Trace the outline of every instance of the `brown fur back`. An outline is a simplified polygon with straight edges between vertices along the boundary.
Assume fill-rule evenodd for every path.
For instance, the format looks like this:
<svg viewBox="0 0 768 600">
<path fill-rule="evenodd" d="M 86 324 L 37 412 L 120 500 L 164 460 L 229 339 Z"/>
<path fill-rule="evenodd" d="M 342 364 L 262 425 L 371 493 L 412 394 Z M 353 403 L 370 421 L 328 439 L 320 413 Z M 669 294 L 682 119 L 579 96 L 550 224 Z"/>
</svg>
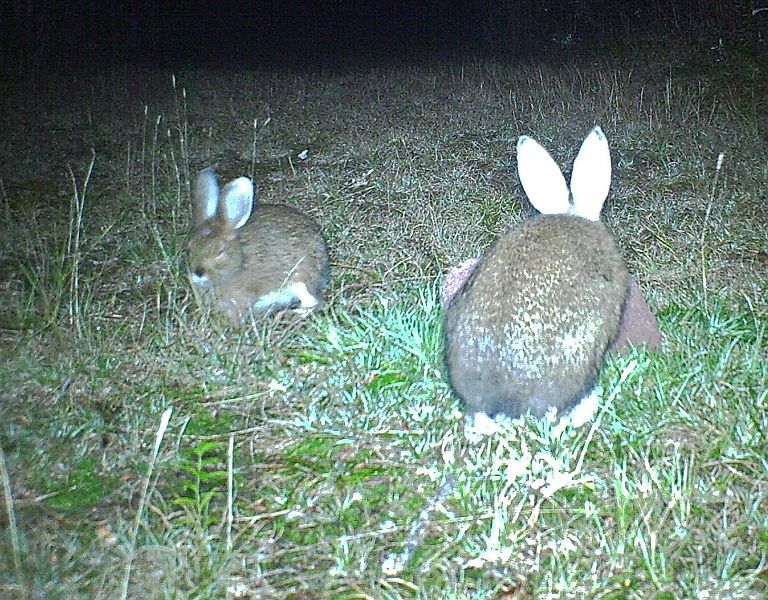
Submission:
<svg viewBox="0 0 768 600">
<path fill-rule="evenodd" d="M 189 251 L 191 270 L 206 274 L 211 285 L 202 292 L 207 302 L 212 302 L 231 317 L 238 319 L 248 314 L 254 304 L 264 296 L 292 283 L 304 282 L 309 293 L 317 298 L 319 307 L 322 303 L 322 293 L 329 280 L 329 264 L 326 244 L 319 228 L 313 220 L 302 212 L 287 205 L 267 204 L 256 204 L 247 223 L 236 231 L 218 217 L 213 217 L 199 224 L 190 242 Z"/>
<path fill-rule="evenodd" d="M 256 204 L 248 223 L 239 230 L 240 242 L 245 252 L 244 270 L 248 273 L 245 288 L 256 297 L 294 281 L 304 282 L 312 295 L 319 296 L 328 279 L 328 251 L 318 226 L 307 215 L 286 205 Z"/>
<path fill-rule="evenodd" d="M 616 333 L 629 281 L 624 262 L 609 233 L 602 224 L 578 217 L 559 215 L 541 215 L 514 227 L 494 244 L 446 310 L 445 327 L 447 364 L 452 386 L 467 405 L 468 413 L 484 412 L 491 416 L 500 412 L 513 417 L 529 410 L 539 417 L 552 405 L 561 409 L 570 406 L 590 390 L 606 349 Z"/>
</svg>

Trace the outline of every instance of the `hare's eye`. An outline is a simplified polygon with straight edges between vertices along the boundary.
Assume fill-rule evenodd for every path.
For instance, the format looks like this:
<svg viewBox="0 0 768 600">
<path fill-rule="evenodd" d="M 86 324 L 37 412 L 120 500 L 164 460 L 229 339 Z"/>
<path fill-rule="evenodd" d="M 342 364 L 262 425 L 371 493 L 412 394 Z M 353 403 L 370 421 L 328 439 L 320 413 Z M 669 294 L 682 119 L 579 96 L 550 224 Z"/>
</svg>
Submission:
<svg viewBox="0 0 768 600">
<path fill-rule="evenodd" d="M 205 275 L 205 271 L 202 267 L 198 267 L 193 270 L 193 275 L 194 275 L 199 278 L 203 278 Z"/>
</svg>

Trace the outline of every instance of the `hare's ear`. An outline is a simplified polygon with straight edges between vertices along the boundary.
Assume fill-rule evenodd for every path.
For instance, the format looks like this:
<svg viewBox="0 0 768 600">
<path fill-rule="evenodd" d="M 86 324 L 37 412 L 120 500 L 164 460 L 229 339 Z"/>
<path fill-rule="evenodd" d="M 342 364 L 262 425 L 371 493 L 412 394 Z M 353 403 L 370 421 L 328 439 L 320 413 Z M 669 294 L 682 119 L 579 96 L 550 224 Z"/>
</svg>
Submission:
<svg viewBox="0 0 768 600">
<path fill-rule="evenodd" d="M 517 145 L 518 172 L 521 183 L 525 192 L 533 206 L 542 214 L 566 214 L 569 210 L 569 192 L 564 178 L 559 168 L 546 150 L 533 139 L 527 136 L 520 136 Z"/>
<path fill-rule="evenodd" d="M 253 205 L 254 191 L 251 180 L 246 177 L 241 177 L 227 184 L 223 189 L 221 195 L 221 215 L 230 226 L 234 229 L 238 229 L 244 225 L 248 220 L 251 214 Z"/>
<path fill-rule="evenodd" d="M 210 168 L 206 168 L 199 173 L 194 189 L 192 201 L 195 223 L 198 224 L 212 217 L 216 214 L 218 202 L 219 189 L 214 170 Z"/>
<path fill-rule="evenodd" d="M 611 178 L 611 163 L 609 147 L 606 139 L 600 127 L 595 127 L 585 139 L 575 160 L 571 178 L 571 192 L 573 199 L 572 214 L 586 218 L 593 221 L 598 221 L 603 204 L 608 194 Z"/>
</svg>

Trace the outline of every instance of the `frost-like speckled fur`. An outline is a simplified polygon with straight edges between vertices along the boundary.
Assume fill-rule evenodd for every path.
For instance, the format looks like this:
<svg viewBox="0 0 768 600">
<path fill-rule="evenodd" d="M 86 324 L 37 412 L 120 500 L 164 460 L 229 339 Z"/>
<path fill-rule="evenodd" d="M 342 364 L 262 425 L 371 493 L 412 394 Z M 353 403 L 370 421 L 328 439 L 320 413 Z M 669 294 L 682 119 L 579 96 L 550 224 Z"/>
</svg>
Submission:
<svg viewBox="0 0 768 600">
<path fill-rule="evenodd" d="M 251 313 L 291 308 L 305 314 L 323 305 L 323 291 L 329 281 L 329 262 L 326 244 L 318 227 L 312 219 L 300 211 L 287 205 L 254 204 L 253 185 L 248 178 L 242 177 L 230 182 L 220 191 L 213 169 L 206 169 L 200 172 L 193 194 L 193 209 L 196 225 L 188 247 L 190 279 L 202 299 L 238 322 Z"/>
<path fill-rule="evenodd" d="M 609 352 L 628 353 L 634 348 L 639 348 L 647 350 L 656 350 L 661 347 L 662 337 L 656 317 L 644 299 L 642 291 L 634 278 L 630 274 L 630 282 L 618 330 L 609 348 Z M 476 258 L 471 258 L 448 270 L 444 277 L 443 285 L 441 293 L 441 305 L 445 308 L 470 277 L 474 269 L 481 262 Z"/>
<path fill-rule="evenodd" d="M 605 353 L 617 331 L 630 280 L 624 261 L 609 232 L 598 219 L 610 184 L 610 156 L 603 132 L 596 127 L 587 137 L 574 164 L 571 186 L 573 204 L 562 173 L 546 151 L 528 136 L 521 137 L 517 146 L 519 176 L 530 201 L 542 214 L 512 228 L 491 246 L 464 286 L 454 296 L 445 312 L 446 361 L 451 385 L 465 403 L 468 416 L 502 414 L 514 418 L 528 411 L 540 417 L 552 406 L 560 410 L 569 408 L 591 393 Z"/>
</svg>

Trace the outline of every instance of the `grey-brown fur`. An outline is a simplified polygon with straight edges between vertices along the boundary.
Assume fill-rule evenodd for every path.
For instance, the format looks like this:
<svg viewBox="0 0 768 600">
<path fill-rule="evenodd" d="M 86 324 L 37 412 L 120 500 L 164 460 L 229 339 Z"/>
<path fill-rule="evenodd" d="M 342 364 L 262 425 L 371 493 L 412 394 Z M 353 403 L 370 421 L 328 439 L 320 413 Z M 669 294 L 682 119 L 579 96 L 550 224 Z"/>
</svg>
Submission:
<svg viewBox="0 0 768 600">
<path fill-rule="evenodd" d="M 492 417 L 498 413 L 515 417 L 529 410 L 536 416 L 543 415 L 551 405 L 563 410 L 575 403 L 591 390 L 606 349 L 616 333 L 629 283 L 629 276 L 619 250 L 603 225 L 580 217 L 561 215 L 540 215 L 511 229 L 493 245 L 447 308 L 445 319 L 446 358 L 451 385 L 465 403 L 468 414 L 483 412 Z"/>
<path fill-rule="evenodd" d="M 630 276 L 629 287 L 617 333 L 607 351 L 619 354 L 630 352 L 634 348 L 653 350 L 660 348 L 662 339 L 657 320 L 644 298 L 641 290 L 634 277 Z M 477 257 L 463 261 L 458 265 L 449 269 L 445 275 L 441 293 L 441 305 L 446 308 L 454 296 L 464 285 L 480 261 Z"/>
<path fill-rule="evenodd" d="M 310 295 L 310 308 L 316 308 L 323 305 L 323 292 L 329 280 L 329 264 L 326 244 L 318 226 L 312 219 L 300 211 L 287 205 L 255 203 L 245 224 L 237 228 L 236 221 L 225 214 L 224 205 L 235 184 L 246 181 L 242 178 L 224 187 L 219 194 L 213 172 L 208 169 L 200 173 L 192 202 L 197 225 L 188 247 L 190 275 L 197 290 L 206 302 L 238 321 L 252 312 L 303 306 L 307 303 L 292 292 L 291 286 L 302 282 Z M 219 200 L 215 210 L 205 204 L 219 195 Z"/>
</svg>

